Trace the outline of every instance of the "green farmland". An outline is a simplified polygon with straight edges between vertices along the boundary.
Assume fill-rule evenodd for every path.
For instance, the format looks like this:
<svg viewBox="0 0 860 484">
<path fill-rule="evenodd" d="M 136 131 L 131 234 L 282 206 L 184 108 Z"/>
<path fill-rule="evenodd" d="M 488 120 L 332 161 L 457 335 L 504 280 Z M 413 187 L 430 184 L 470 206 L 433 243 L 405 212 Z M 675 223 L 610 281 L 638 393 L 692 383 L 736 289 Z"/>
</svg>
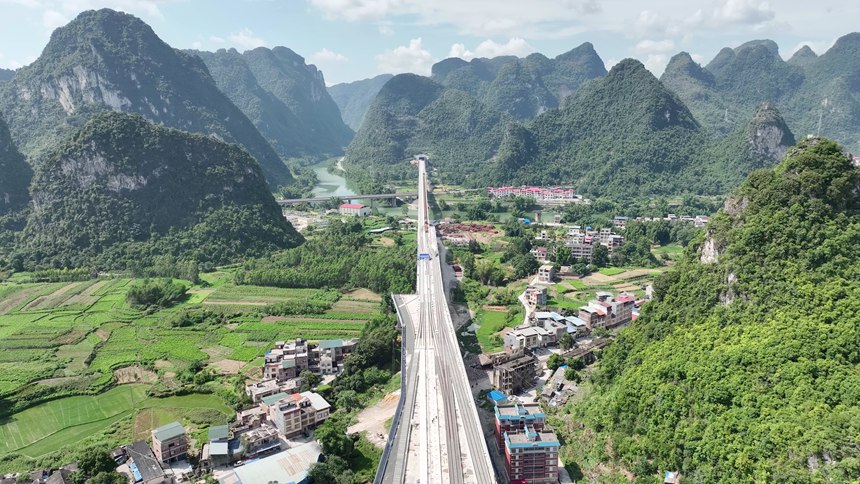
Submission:
<svg viewBox="0 0 860 484">
<path fill-rule="evenodd" d="M 380 314 L 380 296 L 362 289 L 348 293 L 321 289 L 289 289 L 234 285 L 231 272 L 203 274 L 200 286 L 184 281 L 189 290 L 185 301 L 168 308 L 146 310 L 129 306 L 125 295 L 135 280 L 127 278 L 104 278 L 80 282 L 56 283 L 0 283 L 0 400 L 6 412 L 0 415 L 0 456 L 18 455 L 35 458 L 67 449 L 84 438 L 108 434 L 104 441 L 122 443 L 144 435 L 153 427 L 177 419 L 186 422 L 226 421 L 233 411 L 218 394 L 238 394 L 243 375 L 259 370 L 259 362 L 251 363 L 266 352 L 275 341 L 302 337 L 313 340 L 358 337 L 367 321 Z M 297 308 L 309 300 L 323 305 L 306 314 L 288 310 L 294 302 Z M 170 396 L 175 390 L 191 386 L 213 394 Z M 266 309 L 272 306 L 286 307 L 286 316 L 267 316 Z M 17 467 L 0 459 L 0 471 Z"/>
<path fill-rule="evenodd" d="M 75 396 L 52 401 L 25 410 L 14 415 L 0 427 L 0 454 L 18 453 L 35 458 L 71 446 L 87 437 L 104 432 L 137 412 L 147 410 L 171 416 L 170 420 L 182 419 L 183 412 L 189 409 L 199 410 L 208 409 L 221 416 L 220 422 L 232 417 L 234 411 L 215 395 L 196 394 L 161 398 L 147 397 L 148 385 L 137 384 L 119 386 L 97 396 Z M 133 436 L 127 431 L 117 436 L 120 441 L 131 441 Z M 166 422 L 156 420 L 144 430 L 148 431 Z"/>
</svg>

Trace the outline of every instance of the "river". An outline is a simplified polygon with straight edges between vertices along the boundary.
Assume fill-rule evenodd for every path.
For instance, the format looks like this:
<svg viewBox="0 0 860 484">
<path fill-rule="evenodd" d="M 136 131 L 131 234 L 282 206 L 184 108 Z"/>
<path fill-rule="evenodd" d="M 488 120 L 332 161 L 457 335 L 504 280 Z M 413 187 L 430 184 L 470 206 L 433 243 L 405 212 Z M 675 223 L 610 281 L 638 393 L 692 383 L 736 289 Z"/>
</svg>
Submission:
<svg viewBox="0 0 860 484">
<path fill-rule="evenodd" d="M 316 176 L 318 181 L 317 185 L 313 188 L 312 193 L 316 196 L 344 196 L 355 195 L 354 191 L 347 187 L 346 179 L 341 176 L 333 174 L 328 171 L 328 161 L 311 166 Z"/>
</svg>

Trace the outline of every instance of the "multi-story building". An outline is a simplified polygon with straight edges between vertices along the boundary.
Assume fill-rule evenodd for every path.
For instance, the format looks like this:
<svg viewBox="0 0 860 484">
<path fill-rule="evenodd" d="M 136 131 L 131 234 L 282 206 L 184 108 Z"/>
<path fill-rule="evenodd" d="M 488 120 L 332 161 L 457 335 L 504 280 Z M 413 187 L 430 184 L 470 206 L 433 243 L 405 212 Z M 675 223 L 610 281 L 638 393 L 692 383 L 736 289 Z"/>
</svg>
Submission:
<svg viewBox="0 0 860 484">
<path fill-rule="evenodd" d="M 597 292 L 597 299 L 589 301 L 588 305 L 580 307 L 578 315 L 579 319 L 586 323 L 589 330 L 600 327 L 611 328 L 628 322 L 632 320 L 633 309 L 635 302 L 635 295 L 624 293 L 615 299 L 611 293 L 605 292 Z"/>
<path fill-rule="evenodd" d="M 287 437 L 294 436 L 317 426 L 328 418 L 330 411 L 330 405 L 319 394 L 312 392 L 303 392 L 291 395 L 283 394 L 277 394 L 264 398 L 261 406 L 266 409 L 269 421 L 275 426 L 280 433 Z"/>
<path fill-rule="evenodd" d="M 362 204 L 344 203 L 339 206 L 339 214 L 344 215 L 362 217 L 367 217 L 371 215 L 371 208 L 366 206 Z"/>
<path fill-rule="evenodd" d="M 493 368 L 493 384 L 495 388 L 509 395 L 516 394 L 533 385 L 534 381 L 538 374 L 539 362 L 537 358 L 531 354 L 519 353 L 506 359 L 507 358 L 500 358 Z"/>
<path fill-rule="evenodd" d="M 530 254 L 540 262 L 547 262 L 549 255 L 549 251 L 547 247 L 543 246 L 539 246 L 531 249 Z"/>
<path fill-rule="evenodd" d="M 525 295 L 528 302 L 532 307 L 542 306 L 546 305 L 547 299 L 547 291 L 546 287 L 542 287 L 533 285 L 529 285 L 525 291 Z"/>
<path fill-rule="evenodd" d="M 548 284 L 552 283 L 555 273 L 553 265 L 545 264 L 540 267 L 538 271 L 538 282 Z"/>
<path fill-rule="evenodd" d="M 165 463 L 178 461 L 186 458 L 188 447 L 188 441 L 185 429 L 179 422 L 173 422 L 155 429 L 151 431 L 152 441 L 152 450 L 156 458 L 161 462 Z"/>
<path fill-rule="evenodd" d="M 494 410 L 495 418 L 495 435 L 499 450 L 504 449 L 504 434 L 508 432 L 514 433 L 519 432 L 524 432 L 526 427 L 531 427 L 537 430 L 543 430 L 546 423 L 546 415 L 541 409 L 539 403 L 515 403 L 511 404 L 496 405 Z"/>
<path fill-rule="evenodd" d="M 276 343 L 274 348 L 265 355 L 263 371 L 264 379 L 274 379 L 280 384 L 299 376 L 301 372 L 307 370 L 320 374 L 336 374 L 342 367 L 345 357 L 353 352 L 358 341 L 354 339 L 323 340 L 316 343 L 311 343 L 305 340 L 298 338 L 292 342 L 288 343 L 282 341 Z"/>
<path fill-rule="evenodd" d="M 240 434 L 239 438 L 244 448 L 247 455 L 253 455 L 262 452 L 270 451 L 281 447 L 281 443 L 278 430 L 272 426 L 268 425 L 261 425 L 263 426 L 248 430 Z"/>
<path fill-rule="evenodd" d="M 558 452 L 561 444 L 553 431 L 549 430 L 538 430 L 527 426 L 523 432 L 516 433 L 508 432 L 504 434 L 505 465 L 510 484 L 554 484 L 558 482 Z"/>
<path fill-rule="evenodd" d="M 571 257 L 578 260 L 583 260 L 591 264 L 594 246 L 590 243 L 569 240 L 564 244 L 571 250 Z"/>
<path fill-rule="evenodd" d="M 528 350 L 540 347 L 544 347 L 550 343 L 549 333 L 542 327 L 536 326 L 534 327 L 520 327 L 512 329 L 505 334 L 503 339 L 505 351 L 509 353 L 514 353 L 523 350 Z"/>
</svg>

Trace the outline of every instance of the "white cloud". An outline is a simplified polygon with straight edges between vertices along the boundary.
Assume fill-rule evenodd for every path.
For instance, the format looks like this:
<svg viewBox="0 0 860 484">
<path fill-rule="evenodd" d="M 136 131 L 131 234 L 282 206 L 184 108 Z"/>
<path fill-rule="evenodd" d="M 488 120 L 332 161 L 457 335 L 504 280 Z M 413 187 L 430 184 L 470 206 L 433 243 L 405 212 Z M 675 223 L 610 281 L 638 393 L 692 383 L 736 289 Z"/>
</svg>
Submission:
<svg viewBox="0 0 860 484">
<path fill-rule="evenodd" d="M 405 2 L 398 0 L 310 0 L 311 4 L 324 12 L 331 17 L 339 17 L 354 21 L 358 20 L 379 19 L 385 17 L 391 10 Z"/>
<path fill-rule="evenodd" d="M 223 38 L 218 36 L 209 36 L 209 41 L 215 44 L 225 44 L 227 40 Z"/>
<path fill-rule="evenodd" d="M 48 9 L 43 12 L 42 17 L 42 23 L 45 28 L 52 31 L 59 27 L 66 25 L 70 21 L 67 17 L 61 13 L 57 11 L 52 9 Z"/>
<path fill-rule="evenodd" d="M 462 34 L 477 35 L 508 35 L 513 31 L 524 37 L 538 36 L 545 33 L 553 33 L 559 28 L 568 28 L 572 24 L 585 25 L 595 15 L 603 11 L 598 0 L 531 0 L 527 2 L 489 0 L 324 0 L 306 0 L 314 7 L 321 11 L 327 18 L 338 18 L 351 21 L 378 20 L 400 16 L 408 16 L 419 25 L 454 25 Z M 553 24 L 555 28 L 547 29 L 547 24 Z"/>
<path fill-rule="evenodd" d="M 654 53 L 666 53 L 675 50 L 675 45 L 673 41 L 669 39 L 657 41 L 651 40 L 643 40 L 638 42 L 634 48 L 639 53 L 645 54 Z"/>
<path fill-rule="evenodd" d="M 472 51 L 467 49 L 465 44 L 459 43 L 453 44 L 449 51 L 448 57 L 458 57 L 466 60 L 470 60 L 477 57 L 485 57 L 490 58 L 505 55 L 512 55 L 522 57 L 534 52 L 536 50 L 522 38 L 516 37 L 509 39 L 506 43 L 501 44 L 489 39 L 482 42 Z"/>
<path fill-rule="evenodd" d="M 650 70 L 655 76 L 659 76 L 664 71 L 672 53 L 676 50 L 675 43 L 671 39 L 657 40 L 652 40 L 646 39 L 640 41 L 634 46 L 633 50 L 642 61 L 646 68 Z"/>
<path fill-rule="evenodd" d="M 607 71 L 612 69 L 612 67 L 613 67 L 620 62 L 620 60 L 616 58 L 610 58 L 604 61 L 604 63 L 605 67 Z"/>
<path fill-rule="evenodd" d="M 757 25 L 774 19 L 775 13 L 771 7 L 769 2 L 760 0 L 724 0 L 721 5 L 715 9 L 713 19 L 719 23 L 728 24 L 736 24 Z"/>
<path fill-rule="evenodd" d="M 691 53 L 690 55 L 693 60 L 697 63 L 701 64 L 703 63 L 705 59 L 703 55 L 696 53 Z"/>
<path fill-rule="evenodd" d="M 384 36 L 390 36 L 388 37 L 395 35 L 396 33 L 392 26 L 391 25 L 386 23 L 381 23 L 383 24 L 379 24 L 378 29 L 380 34 Z"/>
<path fill-rule="evenodd" d="M 802 41 L 798 43 L 791 49 L 789 51 L 787 58 L 794 54 L 804 46 L 809 46 L 816 54 L 821 55 L 832 47 L 835 43 L 837 39 L 834 39 L 828 40 L 824 40 L 814 41 L 812 40 Z"/>
<path fill-rule="evenodd" d="M 327 48 L 324 48 L 310 55 L 310 60 L 317 63 L 336 63 L 345 62 L 349 59 L 343 55 L 335 52 Z"/>
<path fill-rule="evenodd" d="M 381 54 L 376 56 L 377 65 L 380 72 L 397 74 L 398 73 L 410 72 L 422 75 L 429 75 L 433 62 L 433 57 L 431 53 L 422 46 L 422 38 L 411 39 L 408 46 L 399 46 L 393 49 L 390 49 Z"/>
<path fill-rule="evenodd" d="M 267 45 L 266 41 L 260 37 L 256 36 L 252 30 L 245 28 L 239 32 L 230 34 L 228 39 L 231 44 L 237 47 L 247 49 L 252 49 Z"/>
<path fill-rule="evenodd" d="M 191 45 L 191 48 L 195 50 L 200 50 L 204 47 L 203 46 L 202 42 L 198 41 L 194 41 Z"/>
</svg>

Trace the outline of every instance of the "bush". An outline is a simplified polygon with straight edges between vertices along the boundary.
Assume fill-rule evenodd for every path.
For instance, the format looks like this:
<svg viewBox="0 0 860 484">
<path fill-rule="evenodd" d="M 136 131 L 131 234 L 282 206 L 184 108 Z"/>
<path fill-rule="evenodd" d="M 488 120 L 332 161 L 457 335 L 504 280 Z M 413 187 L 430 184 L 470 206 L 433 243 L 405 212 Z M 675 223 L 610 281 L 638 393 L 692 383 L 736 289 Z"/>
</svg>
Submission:
<svg viewBox="0 0 860 484">
<path fill-rule="evenodd" d="M 141 307 L 155 306 L 164 307 L 168 307 L 182 300 L 186 294 L 186 286 L 168 279 L 152 280 L 147 279 L 139 283 L 135 283 L 128 289 L 127 296 L 127 300 L 131 305 Z"/>
</svg>

